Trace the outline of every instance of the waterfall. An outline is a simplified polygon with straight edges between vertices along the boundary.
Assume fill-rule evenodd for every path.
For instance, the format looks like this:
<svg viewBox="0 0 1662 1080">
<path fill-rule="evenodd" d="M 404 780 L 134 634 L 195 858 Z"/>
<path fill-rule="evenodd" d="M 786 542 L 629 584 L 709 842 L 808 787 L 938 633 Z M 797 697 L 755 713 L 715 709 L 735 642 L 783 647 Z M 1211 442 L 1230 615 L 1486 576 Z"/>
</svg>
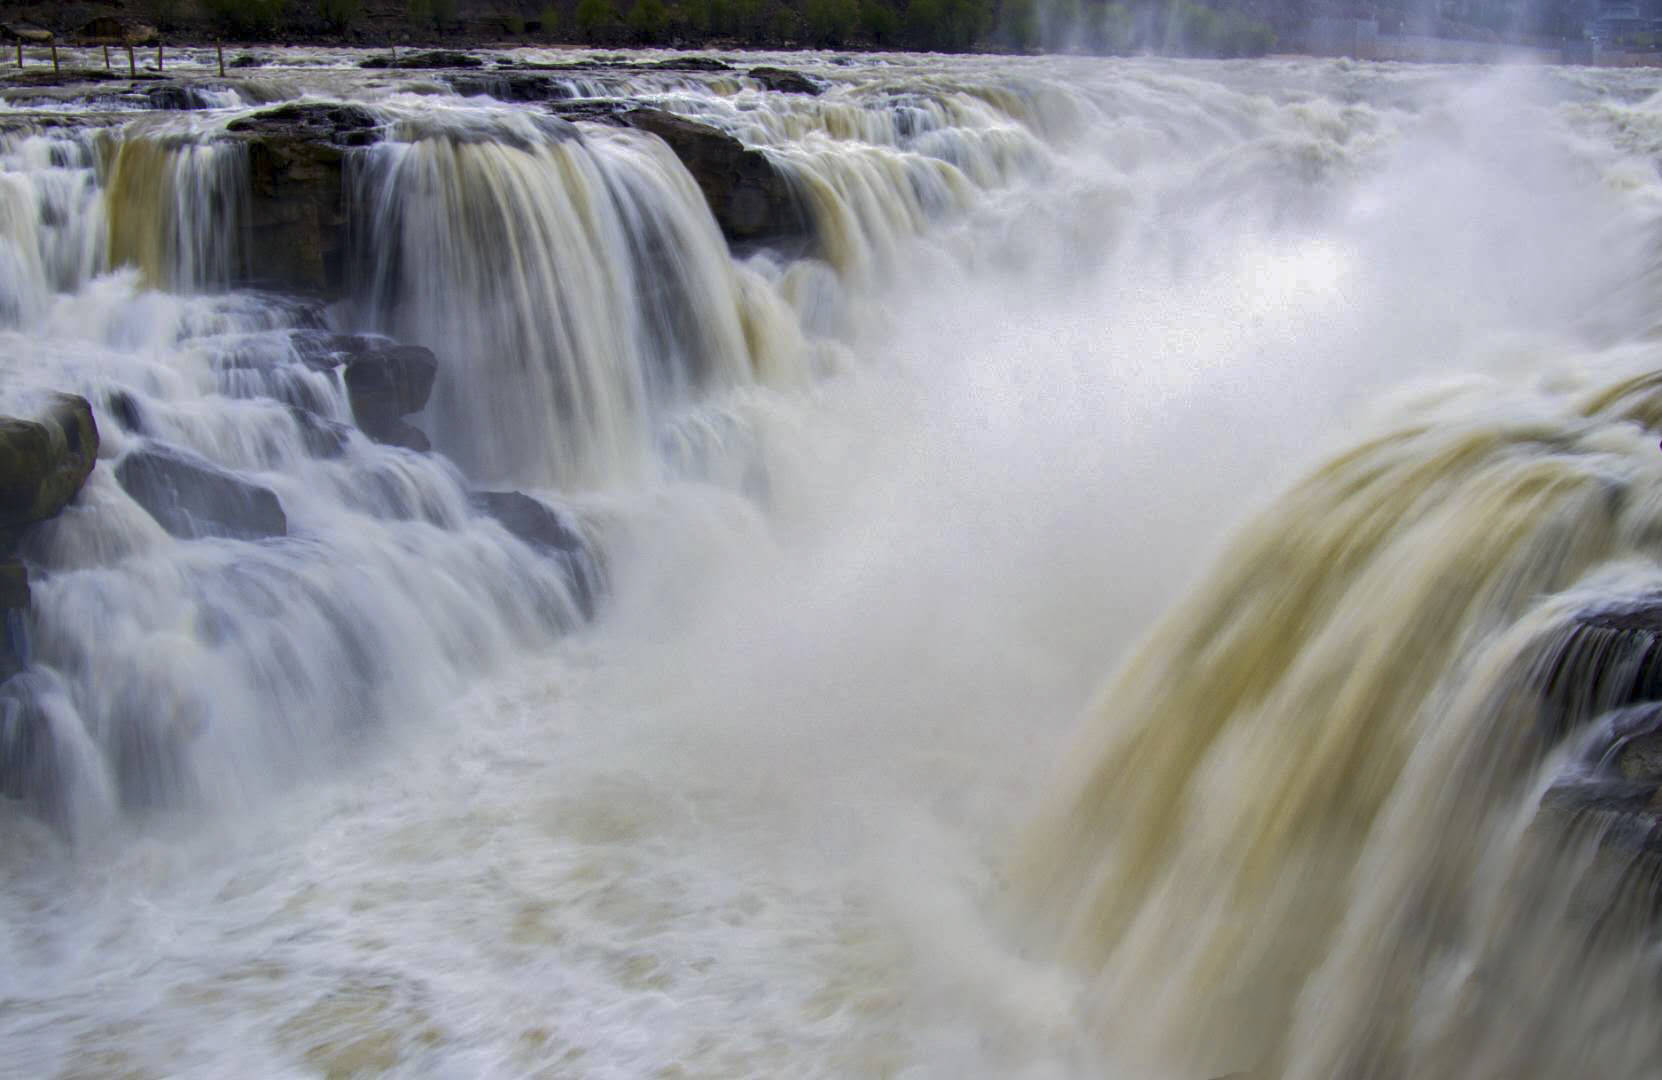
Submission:
<svg viewBox="0 0 1662 1080">
<path fill-rule="evenodd" d="M 366 233 L 379 258 L 372 323 L 471 363 L 447 368 L 437 390 L 433 418 L 437 442 L 472 474 L 483 479 L 567 487 L 626 482 L 647 472 L 654 417 L 696 389 L 734 385 L 752 378 L 756 366 L 741 327 L 747 303 L 720 235 L 691 179 L 660 142 L 640 136 L 538 131 L 518 140 L 429 136 L 377 147 L 363 167 L 361 204 L 371 209 Z"/>
<path fill-rule="evenodd" d="M 1 541 L 0 874 L 0 1060 L 23 1073 L 1139 1077 L 1645 1077 L 1659 1057 L 1656 824 L 1662 738 L 1662 392 L 1654 327 L 1662 108 L 1643 72 L 982 56 L 593 54 L 524 45 L 468 69 L 400 70 L 355 49 L 261 49 L 259 78 L 220 78 L 213 49 L 170 52 L 167 82 L 0 86 L 0 412 L 26 420 L 78 394 L 96 419 L 99 457 L 71 503 Z"/>
<path fill-rule="evenodd" d="M 1498 413 L 1479 387 L 1423 407 L 1399 427 L 1327 463 L 1252 522 L 1186 604 L 1165 619 L 1103 693 L 1073 781 L 1033 840 L 1024 881 L 1067 928 L 1062 953 L 1097 974 L 1094 995 L 1107 1039 L 1200 1072 L 1250 1068 L 1275 1076 L 1394 1075 L 1563 1076 L 1596 1060 L 1600 1075 L 1641 1076 L 1658 1050 L 1652 1029 L 1631 1019 L 1652 977 L 1632 912 L 1652 902 L 1649 884 L 1608 915 L 1570 917 L 1600 842 L 1528 829 L 1585 726 L 1636 699 L 1630 665 L 1618 646 L 1566 658 L 1589 615 L 1662 587 L 1651 550 L 1662 523 L 1650 434 L 1632 421 L 1657 408 L 1654 382 L 1606 370 L 1601 381 L 1545 388 L 1522 409 Z"/>
</svg>

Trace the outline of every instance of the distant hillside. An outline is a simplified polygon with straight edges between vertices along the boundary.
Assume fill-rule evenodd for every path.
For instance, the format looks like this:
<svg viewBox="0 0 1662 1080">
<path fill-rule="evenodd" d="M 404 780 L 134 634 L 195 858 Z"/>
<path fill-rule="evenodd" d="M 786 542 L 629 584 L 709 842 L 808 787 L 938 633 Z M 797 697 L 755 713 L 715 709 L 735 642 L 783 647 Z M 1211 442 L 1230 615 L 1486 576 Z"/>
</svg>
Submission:
<svg viewBox="0 0 1662 1080">
<path fill-rule="evenodd" d="M 113 16 L 154 26 L 176 41 L 325 42 L 364 45 L 387 43 L 521 43 L 689 46 L 831 47 L 939 50 L 1077 48 L 1106 53 L 1153 50 L 1202 55 L 1260 55 L 1276 45 L 1274 19 L 1254 12 L 1255 0 L 1137 0 L 1127 3 L 1094 0 L 880 0 L 108 0 L 9 0 L 0 3 L 0 22 L 30 22 L 67 36 L 97 16 Z"/>
</svg>

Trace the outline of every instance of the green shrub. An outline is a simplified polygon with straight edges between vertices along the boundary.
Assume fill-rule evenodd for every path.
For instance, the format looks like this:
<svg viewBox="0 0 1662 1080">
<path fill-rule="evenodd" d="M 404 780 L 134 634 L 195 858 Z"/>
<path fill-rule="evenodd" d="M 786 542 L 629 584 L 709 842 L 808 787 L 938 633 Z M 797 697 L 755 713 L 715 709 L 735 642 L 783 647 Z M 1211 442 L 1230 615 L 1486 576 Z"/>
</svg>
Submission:
<svg viewBox="0 0 1662 1080">
<path fill-rule="evenodd" d="M 454 22 L 457 10 L 456 0 L 406 0 L 407 19 L 413 24 L 423 28 L 441 28 Z"/>
<path fill-rule="evenodd" d="M 545 36 L 553 36 L 558 29 L 559 19 L 558 9 L 551 4 L 544 7 L 538 15 L 538 30 Z"/>
<path fill-rule="evenodd" d="M 905 37 L 907 44 L 915 48 L 943 51 L 960 51 L 970 48 L 981 36 L 988 20 L 985 0 L 910 0 L 905 17 Z"/>
<path fill-rule="evenodd" d="M 146 0 L 142 8 L 145 16 L 159 28 L 163 30 L 174 29 L 181 7 L 182 0 Z"/>
<path fill-rule="evenodd" d="M 636 42 L 642 44 L 656 44 L 664 39 L 668 23 L 668 12 L 662 0 L 635 0 L 628 14 L 626 22 L 631 38 Z"/>
<path fill-rule="evenodd" d="M 203 8 L 221 30 L 240 35 L 268 34 L 275 31 L 281 20 L 284 8 L 284 0 L 203 0 Z"/>
<path fill-rule="evenodd" d="M 361 14 L 361 0 L 316 0 L 316 9 L 319 16 L 332 30 L 338 33 L 346 31 L 354 24 Z"/>
<path fill-rule="evenodd" d="M 576 28 L 585 40 L 592 41 L 609 40 L 613 36 L 620 21 L 617 10 L 609 0 L 580 0 L 574 13 Z"/>
<path fill-rule="evenodd" d="M 835 47 L 843 45 L 854 36 L 859 27 L 861 13 L 858 0 L 805 0 L 802 11 L 802 26 L 809 42 L 816 45 Z"/>
<path fill-rule="evenodd" d="M 996 21 L 995 36 L 1000 44 L 1008 48 L 1019 50 L 1031 49 L 1039 43 L 1039 30 L 1038 13 L 1033 0 L 1001 0 Z"/>
<path fill-rule="evenodd" d="M 899 14 L 884 0 L 860 0 L 859 12 L 860 18 L 859 28 L 862 35 L 874 44 L 881 46 L 894 44 L 901 37 L 901 20 Z"/>
</svg>

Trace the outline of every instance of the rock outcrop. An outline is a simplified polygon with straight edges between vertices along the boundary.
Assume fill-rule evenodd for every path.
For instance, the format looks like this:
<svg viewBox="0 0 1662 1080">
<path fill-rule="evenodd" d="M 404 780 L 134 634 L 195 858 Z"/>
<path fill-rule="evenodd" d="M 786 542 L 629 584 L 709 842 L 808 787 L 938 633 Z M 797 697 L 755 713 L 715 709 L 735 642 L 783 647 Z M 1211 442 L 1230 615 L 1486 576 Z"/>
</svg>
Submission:
<svg viewBox="0 0 1662 1080">
<path fill-rule="evenodd" d="M 251 193 L 250 211 L 251 249 L 260 252 L 249 284 L 305 294 L 335 296 L 344 290 L 350 251 L 344 160 L 350 150 L 380 141 L 380 126 L 375 116 L 357 105 L 295 102 L 232 122 L 227 130 L 247 146 Z"/>
<path fill-rule="evenodd" d="M 1556 644 L 1540 673 L 1537 727 L 1545 745 L 1567 736 L 1580 740 L 1579 756 L 1543 797 L 1531 830 L 1556 845 L 1578 835 L 1596 837 L 1596 854 L 1579 872 L 1575 893 L 1576 907 L 1589 918 L 1600 918 L 1623 899 L 1634 881 L 1653 880 L 1662 870 L 1662 598 L 1648 598 L 1629 605 L 1584 613 Z"/>
<path fill-rule="evenodd" d="M 56 394 L 47 399 L 35 418 L 0 417 L 0 682 L 22 671 L 29 662 L 28 614 L 32 600 L 27 568 L 16 557 L 17 546 L 31 526 L 53 517 L 74 499 L 96 462 L 99 435 L 90 404 L 81 396 Z"/>
<path fill-rule="evenodd" d="M 430 446 L 426 435 L 405 420 L 405 416 L 421 411 L 425 407 L 436 376 L 437 364 L 431 351 L 418 346 L 392 345 L 353 359 L 346 366 L 343 376 L 355 418 L 360 428 L 375 441 L 425 452 Z"/>
<path fill-rule="evenodd" d="M 651 133 L 669 145 L 698 184 L 723 234 L 733 243 L 744 244 L 802 240 L 807 236 L 806 217 L 785 174 L 763 152 L 745 147 L 740 141 L 710 126 L 654 108 L 636 108 L 622 114 L 622 121 L 632 128 Z"/>
<path fill-rule="evenodd" d="M 603 582 L 596 560 L 584 536 L 554 508 L 532 497 L 516 491 L 480 491 L 471 495 L 475 508 L 499 522 L 507 531 L 534 549 L 559 560 L 565 568 L 575 602 L 584 619 L 593 619 Z"/>
<path fill-rule="evenodd" d="M 696 181 L 728 243 L 740 247 L 768 244 L 798 246 L 811 240 L 809 220 L 789 178 L 769 157 L 716 128 L 657 108 L 632 106 L 627 101 L 554 103 L 550 110 L 563 119 L 629 127 L 655 135 L 669 146 Z"/>
<path fill-rule="evenodd" d="M 733 70 L 732 65 L 715 57 L 695 55 L 696 56 L 678 57 L 652 62 L 643 66 L 651 69 L 660 70 L 698 72 L 723 72 Z"/>
<path fill-rule="evenodd" d="M 95 463 L 100 438 L 89 402 L 79 396 L 60 394 L 52 396 L 35 419 L 0 417 L 0 535 L 56 515 L 78 492 Z M 6 538 L 15 541 L 15 533 Z"/>
<path fill-rule="evenodd" d="M 403 418 L 425 409 L 438 371 L 435 355 L 424 347 L 399 344 L 385 338 L 362 335 L 300 332 L 292 338 L 296 350 L 306 364 L 319 371 L 342 367 L 342 378 L 358 427 L 376 442 L 426 452 L 430 447 L 427 435 Z"/>
<path fill-rule="evenodd" d="M 768 90 L 780 92 L 799 93 L 815 96 L 822 94 L 824 88 L 802 73 L 793 70 L 767 66 L 759 66 L 750 69 L 746 74 L 760 83 Z"/>
<path fill-rule="evenodd" d="M 566 99 L 574 96 L 566 83 L 547 75 L 508 71 L 460 72 L 446 75 L 444 79 L 456 93 L 465 96 L 487 96 L 503 102 L 537 102 Z"/>
<path fill-rule="evenodd" d="M 124 489 L 170 534 L 185 539 L 213 537 L 250 540 L 287 535 L 287 518 L 276 495 L 269 489 L 242 479 L 235 474 L 177 448 L 155 445 L 129 452 L 116 468 L 116 477 Z"/>
<path fill-rule="evenodd" d="M 483 66 L 483 60 L 476 56 L 462 52 L 447 50 L 430 50 L 395 54 L 378 54 L 359 63 L 359 68 L 370 69 L 421 70 L 452 68 L 478 68 Z"/>
</svg>

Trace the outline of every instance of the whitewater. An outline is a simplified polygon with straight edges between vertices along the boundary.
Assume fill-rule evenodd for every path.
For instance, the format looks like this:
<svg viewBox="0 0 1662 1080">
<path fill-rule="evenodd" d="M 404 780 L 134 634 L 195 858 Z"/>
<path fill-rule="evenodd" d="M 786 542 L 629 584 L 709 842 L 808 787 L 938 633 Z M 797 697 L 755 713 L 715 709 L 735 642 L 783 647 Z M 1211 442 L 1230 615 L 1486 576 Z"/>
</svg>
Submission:
<svg viewBox="0 0 1662 1080">
<path fill-rule="evenodd" d="M 0 412 L 26 416 L 48 390 L 85 395 L 98 419 L 101 458 L 75 503 L 24 541 L 33 587 L 30 667 L 0 688 L 0 1075 L 23 1077 L 1271 1077 L 1646 1077 L 1662 1052 L 1654 885 L 1644 780 L 1623 749 L 1659 729 L 1647 607 L 1662 589 L 1662 347 L 1657 336 L 1662 102 L 1649 72 L 1261 61 L 728 53 L 732 70 L 584 69 L 561 100 L 629 100 L 702 122 L 764 154 L 797 194 L 805 240 L 729 245 L 687 168 L 652 134 L 461 89 L 433 72 L 359 70 L 360 51 L 270 49 L 268 65 L 219 80 L 210 50 L 168 59 L 208 87 L 191 111 L 155 111 L 118 96 L 36 95 L 0 111 Z M 261 287 L 236 122 L 287 102 L 364 108 L 381 139 L 349 152 L 344 202 L 361 260 L 334 297 Z M 125 490 L 121 462 L 162 446 L 274 492 L 287 535 L 173 535 Z M 439 373 L 417 425 L 431 453 L 366 438 L 338 375 L 305 360 L 323 333 L 379 335 L 434 350 Z M 480 509 L 479 491 L 530 492 L 583 544 L 553 556 Z M 824 92 L 780 93 L 743 73 L 761 62 L 798 69 Z M 501 55 L 524 64 L 586 58 L 527 49 Z"/>
</svg>

